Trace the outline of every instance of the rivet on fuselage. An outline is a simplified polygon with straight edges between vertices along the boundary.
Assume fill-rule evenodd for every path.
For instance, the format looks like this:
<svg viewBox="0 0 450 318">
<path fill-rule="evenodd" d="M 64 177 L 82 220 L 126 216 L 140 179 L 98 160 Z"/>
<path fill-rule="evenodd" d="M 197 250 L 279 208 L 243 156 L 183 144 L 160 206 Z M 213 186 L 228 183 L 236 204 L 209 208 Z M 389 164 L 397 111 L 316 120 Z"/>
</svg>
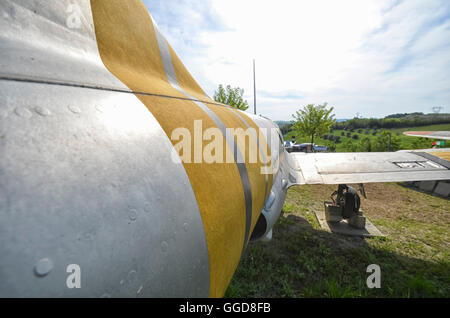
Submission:
<svg viewBox="0 0 450 318">
<path fill-rule="evenodd" d="M 41 277 L 45 276 L 50 273 L 50 272 L 53 268 L 53 262 L 48 258 L 43 258 L 37 262 L 34 268 L 34 271 L 37 276 Z"/>
</svg>

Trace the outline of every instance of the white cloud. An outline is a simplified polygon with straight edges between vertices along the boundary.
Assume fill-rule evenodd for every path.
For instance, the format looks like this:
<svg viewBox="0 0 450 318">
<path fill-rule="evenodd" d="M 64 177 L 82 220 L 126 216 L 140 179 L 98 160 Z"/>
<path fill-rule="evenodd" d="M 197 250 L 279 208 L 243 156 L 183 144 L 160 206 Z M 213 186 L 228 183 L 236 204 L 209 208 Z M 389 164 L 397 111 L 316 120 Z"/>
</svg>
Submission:
<svg viewBox="0 0 450 318">
<path fill-rule="evenodd" d="M 252 58 L 256 59 L 258 113 L 274 119 L 288 119 L 301 106 L 307 103 L 321 103 L 326 101 L 334 106 L 337 118 L 349 118 L 358 112 L 366 116 L 381 116 L 397 112 L 430 111 L 432 106 L 440 105 L 448 107 L 450 92 L 450 7 L 447 1 L 342 0 L 338 1 L 237 0 L 161 1 L 146 3 L 152 15 L 184 63 L 208 94 L 212 96 L 219 83 L 245 88 L 246 98 L 253 105 Z"/>
</svg>

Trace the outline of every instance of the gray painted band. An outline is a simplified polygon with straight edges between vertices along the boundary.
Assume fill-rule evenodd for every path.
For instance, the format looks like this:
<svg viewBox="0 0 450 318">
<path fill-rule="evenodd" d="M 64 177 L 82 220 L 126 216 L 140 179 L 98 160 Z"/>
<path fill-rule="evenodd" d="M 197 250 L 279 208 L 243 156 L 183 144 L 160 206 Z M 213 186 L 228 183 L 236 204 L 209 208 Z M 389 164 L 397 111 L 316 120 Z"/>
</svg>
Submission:
<svg viewBox="0 0 450 318">
<path fill-rule="evenodd" d="M 414 152 L 414 154 L 423 157 L 440 165 L 448 169 L 450 169 L 450 162 L 441 158 L 438 157 L 425 152 Z"/>
<path fill-rule="evenodd" d="M 195 101 L 193 102 L 199 107 L 213 120 L 220 130 L 225 138 L 229 146 L 233 151 L 234 158 L 239 172 L 242 185 L 244 190 L 244 194 L 246 210 L 246 225 L 244 243 L 242 254 L 249 238 L 252 214 L 252 197 L 250 184 L 247 170 L 242 155 L 235 142 L 233 137 L 226 133 L 226 127 L 220 119 L 208 106 L 201 102 Z M 156 35 L 161 56 L 165 72 L 168 80 L 171 85 L 181 93 L 191 98 L 194 98 L 192 96 L 179 86 L 173 65 L 167 41 L 161 33 L 157 25 L 151 16 L 149 15 L 152 21 Z"/>
<path fill-rule="evenodd" d="M 264 165 L 268 164 L 267 163 L 267 160 L 261 146 L 259 138 L 256 135 L 253 131 L 253 130 L 250 129 L 250 131 L 252 135 L 255 139 L 257 141 L 257 145 L 260 153 L 263 160 Z M 238 117 L 247 127 L 248 128 L 252 128 L 245 119 L 245 118 L 242 117 L 237 110 L 233 109 L 230 106 L 231 111 L 235 113 Z M 269 175 L 265 174 L 265 183 L 264 200 L 267 196 L 268 184 L 268 176 Z"/>
</svg>

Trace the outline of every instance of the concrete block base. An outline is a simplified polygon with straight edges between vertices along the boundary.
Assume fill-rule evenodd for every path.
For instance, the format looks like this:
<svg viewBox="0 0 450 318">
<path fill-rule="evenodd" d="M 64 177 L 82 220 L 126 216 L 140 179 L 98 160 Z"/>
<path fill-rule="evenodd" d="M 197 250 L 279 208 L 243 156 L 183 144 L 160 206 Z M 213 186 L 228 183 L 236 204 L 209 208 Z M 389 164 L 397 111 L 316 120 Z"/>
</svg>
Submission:
<svg viewBox="0 0 450 318">
<path fill-rule="evenodd" d="M 445 197 L 449 197 L 450 195 L 450 183 L 443 181 L 439 182 L 438 183 L 434 190 L 434 193 Z"/>
<path fill-rule="evenodd" d="M 327 222 L 339 222 L 343 220 L 340 209 L 331 202 L 327 201 L 324 202 L 325 210 L 325 217 Z"/>
<path fill-rule="evenodd" d="M 360 229 L 364 229 L 366 225 L 366 217 L 362 215 L 362 213 L 360 210 L 360 214 L 356 215 L 352 217 L 347 221 L 350 226 Z"/>
<path fill-rule="evenodd" d="M 317 219 L 321 227 L 322 228 L 327 231 L 333 233 L 348 235 L 352 236 L 367 237 L 384 236 L 371 222 L 367 217 L 366 219 L 365 228 L 358 228 L 349 225 L 347 220 L 343 220 L 339 222 L 328 222 L 326 219 L 324 210 L 315 210 L 314 212 Z"/>
<path fill-rule="evenodd" d="M 434 192 L 432 191 L 434 190 L 436 183 L 436 181 L 421 181 L 419 185 L 419 188 L 424 191 Z"/>
</svg>

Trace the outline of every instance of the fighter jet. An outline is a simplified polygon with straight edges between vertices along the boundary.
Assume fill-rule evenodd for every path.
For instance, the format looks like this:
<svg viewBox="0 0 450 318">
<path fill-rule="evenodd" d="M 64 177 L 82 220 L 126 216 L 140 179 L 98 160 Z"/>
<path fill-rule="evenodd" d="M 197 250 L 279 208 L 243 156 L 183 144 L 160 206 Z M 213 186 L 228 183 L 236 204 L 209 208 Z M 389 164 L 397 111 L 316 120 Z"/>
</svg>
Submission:
<svg viewBox="0 0 450 318">
<path fill-rule="evenodd" d="M 288 187 L 306 184 L 333 184 L 450 179 L 449 163 L 434 152 L 344 153 L 286 153 L 278 126 L 271 120 L 218 103 L 208 97 L 190 74 L 163 35 L 143 3 L 137 0 L 65 0 L 53 1 L 3 0 L 0 4 L 0 297 L 222 297 L 250 240 L 270 239 L 273 227 L 279 217 Z M 248 133 L 243 140 L 228 134 L 230 128 Z M 214 150 L 221 149 L 232 158 L 221 163 Z M 214 160 L 204 160 L 204 153 L 209 153 Z M 252 161 L 251 152 L 257 153 L 257 161 Z"/>
</svg>

